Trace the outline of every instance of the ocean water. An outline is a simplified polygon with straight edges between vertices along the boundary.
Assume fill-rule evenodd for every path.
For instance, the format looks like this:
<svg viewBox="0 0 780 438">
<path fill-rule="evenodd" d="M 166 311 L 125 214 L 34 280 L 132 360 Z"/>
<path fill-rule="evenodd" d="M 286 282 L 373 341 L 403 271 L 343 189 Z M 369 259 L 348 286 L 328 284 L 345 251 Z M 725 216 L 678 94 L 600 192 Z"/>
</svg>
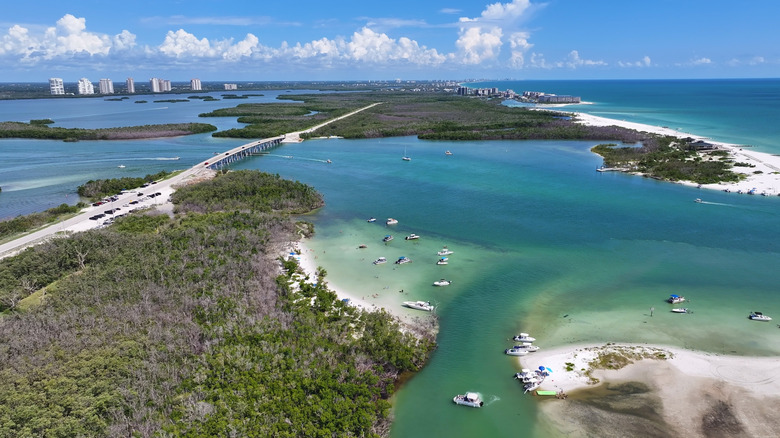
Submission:
<svg viewBox="0 0 780 438">
<path fill-rule="evenodd" d="M 405 300 L 431 300 L 441 321 L 437 348 L 427 366 L 394 395 L 394 437 L 463 436 L 519 436 L 546 436 L 536 408 L 540 400 L 526 395 L 512 376 L 520 367 L 517 359 L 502 354 L 512 344 L 511 336 L 521 331 L 532 333 L 541 348 L 586 342 L 629 342 L 671 345 L 723 354 L 770 356 L 780 353 L 777 325 L 748 321 L 747 314 L 755 309 L 780 318 L 780 297 L 776 292 L 776 267 L 780 261 L 780 198 L 707 191 L 623 174 L 594 172 L 602 160 L 588 150 L 598 142 L 539 141 L 445 142 L 401 138 L 362 140 L 312 140 L 283 146 L 269 155 L 241 161 L 234 168 L 259 169 L 313 185 L 323 193 L 327 206 L 307 218 L 316 224 L 316 235 L 308 244 L 332 284 L 380 306 L 415 315 L 415 311 L 399 306 Z M 750 142 L 730 132 L 729 123 L 742 133 L 745 112 L 778 98 L 778 81 L 722 81 L 725 99 L 706 102 L 721 109 L 679 110 L 678 121 L 671 101 L 633 101 L 623 97 L 631 88 L 623 81 L 597 82 L 574 87 L 566 82 L 496 87 L 580 95 L 595 104 L 568 108 L 617 114 L 616 118 L 659 124 L 771 151 L 778 106 L 753 112 L 752 126 Z M 140 158 L 181 156 L 179 162 L 138 161 L 139 171 L 150 167 L 201 161 L 223 145 L 204 135 L 166 141 L 123 142 L 83 152 L 92 159 L 105 160 L 107 171 L 116 172 L 115 156 L 127 161 L 136 148 Z M 36 177 L 25 178 L 26 171 L 11 171 L 21 194 L 39 193 L 45 187 L 66 186 L 59 180 L 85 174 L 88 166 L 62 172 L 67 161 L 88 161 L 72 150 L 51 161 Z M 705 113 L 729 114 L 735 100 L 746 99 L 745 88 L 776 90 L 743 105 L 728 118 L 707 122 Z M 45 142 L 17 141 L 16 166 L 32 161 Z M 452 396 L 467 391 L 481 392 L 487 406 L 475 409 L 453 405 Z M 685 295 L 694 314 L 672 314 L 665 300 L 671 294 Z M 438 266 L 436 252 L 445 245 L 454 251 L 447 266 Z M 7 213 L 5 177 L 0 168 L 0 213 Z M 678 89 L 713 88 L 711 81 L 684 81 Z M 634 96 L 652 95 L 644 81 L 634 81 Z M 0 154 L 7 162 L 12 141 L 1 140 Z M 453 281 L 449 287 L 435 287 L 431 284 L 442 277 Z M 391 262 L 403 255 L 414 262 L 399 266 Z M 371 262 L 382 255 L 390 262 L 376 267 Z M 397 226 L 384 226 L 387 216 L 400 220 Z M 410 232 L 422 236 L 418 241 L 403 240 Z M 386 245 L 380 240 L 388 233 L 396 238 Z M 691 128 L 696 124 L 714 128 L 706 132 Z M 405 150 L 413 161 L 401 161 Z M 691 100 L 679 99 L 679 104 L 689 106 Z M 80 143 L 51 146 L 77 147 Z"/>
</svg>

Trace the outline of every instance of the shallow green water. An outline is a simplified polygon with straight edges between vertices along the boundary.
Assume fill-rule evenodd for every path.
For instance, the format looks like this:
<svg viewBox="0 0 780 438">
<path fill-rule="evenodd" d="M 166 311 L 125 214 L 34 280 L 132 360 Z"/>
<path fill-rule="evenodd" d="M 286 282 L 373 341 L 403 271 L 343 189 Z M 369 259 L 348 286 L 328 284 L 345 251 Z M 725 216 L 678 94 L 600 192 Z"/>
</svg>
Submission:
<svg viewBox="0 0 780 438">
<path fill-rule="evenodd" d="M 582 342 L 645 342 L 744 355 L 772 355 L 780 351 L 777 325 L 749 321 L 746 316 L 753 309 L 780 316 L 780 300 L 776 293 L 778 199 L 707 191 L 630 176 L 594 172 L 601 159 L 588 151 L 595 142 L 423 142 L 413 138 L 388 140 L 321 140 L 286 146 L 277 154 L 293 156 L 292 160 L 271 156 L 241 163 L 242 167 L 258 168 L 311 184 L 325 195 L 327 206 L 312 217 L 318 234 L 308 243 L 332 284 L 385 307 L 399 309 L 401 300 L 434 300 L 441 323 L 438 348 L 427 367 L 396 394 L 394 436 L 401 437 L 479 434 L 483 436 L 516 436 L 518 423 L 529 433 L 536 429 L 536 400 L 524 395 L 512 376 L 518 369 L 517 360 L 502 354 L 516 332 L 530 331 L 542 348 Z M 451 397 L 465 391 L 480 391 L 487 404 L 482 410 L 453 405 Z M 672 314 L 665 300 L 672 292 L 686 296 L 693 315 Z M 437 252 L 444 244 L 454 251 L 447 266 L 436 266 Z M 431 284 L 442 277 L 454 282 L 443 289 Z M 391 262 L 403 255 L 414 261 L 401 267 Z M 390 262 L 376 267 L 371 262 L 382 255 Z M 387 216 L 400 220 L 398 226 L 384 226 Z M 402 240 L 410 232 L 422 236 L 418 241 Z M 388 245 L 380 241 L 387 233 L 396 236 Z M 413 161 L 401 161 L 404 147 Z M 379 218 L 375 224 L 365 222 L 370 215 Z M 698 196 L 707 203 L 692 202 Z"/>
</svg>

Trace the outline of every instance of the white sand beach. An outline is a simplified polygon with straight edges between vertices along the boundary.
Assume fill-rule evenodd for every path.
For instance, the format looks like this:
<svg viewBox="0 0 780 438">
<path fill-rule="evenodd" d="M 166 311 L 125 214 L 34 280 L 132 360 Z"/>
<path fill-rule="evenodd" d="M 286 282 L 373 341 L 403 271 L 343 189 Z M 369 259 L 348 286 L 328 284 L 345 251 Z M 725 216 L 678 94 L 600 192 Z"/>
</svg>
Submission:
<svg viewBox="0 0 780 438">
<path fill-rule="evenodd" d="M 780 420 L 773 407 L 780 399 L 780 357 L 738 357 L 691 351 L 674 347 L 622 344 L 569 346 L 539 351 L 519 359 L 522 367 L 533 369 L 543 366 L 553 370 L 539 389 L 561 391 L 571 395 L 566 400 L 550 398 L 550 403 L 540 403 L 543 415 L 549 416 L 551 429 L 569 436 L 588 436 L 581 427 L 599 428 L 599 422 L 593 422 L 593 415 L 611 417 L 600 424 L 614 426 L 612 422 L 631 421 L 638 422 L 656 415 L 667 424 L 660 429 L 674 436 L 776 436 Z M 622 361 L 633 356 L 633 362 L 618 369 L 596 368 L 605 365 L 619 367 Z M 631 415 L 632 409 L 637 412 L 642 411 L 638 419 Z M 625 431 L 623 436 L 641 436 Z M 715 435 L 710 434 L 714 430 L 720 431 Z M 600 407 L 606 411 L 598 413 Z"/>
<path fill-rule="evenodd" d="M 759 195 L 763 194 L 775 196 L 780 195 L 780 156 L 749 149 L 743 146 L 715 141 L 706 137 L 667 128 L 601 117 L 583 113 L 563 111 L 562 112 L 575 115 L 578 122 L 590 126 L 617 126 L 642 132 L 673 136 L 680 138 L 691 138 L 705 141 L 729 152 L 734 161 L 753 165 L 754 167 L 734 166 L 733 171 L 748 176 L 745 180 L 735 183 L 703 184 L 700 188 L 734 192 L 746 194 L 753 190 L 753 194 Z M 698 186 L 692 182 L 680 182 L 684 184 Z"/>
</svg>

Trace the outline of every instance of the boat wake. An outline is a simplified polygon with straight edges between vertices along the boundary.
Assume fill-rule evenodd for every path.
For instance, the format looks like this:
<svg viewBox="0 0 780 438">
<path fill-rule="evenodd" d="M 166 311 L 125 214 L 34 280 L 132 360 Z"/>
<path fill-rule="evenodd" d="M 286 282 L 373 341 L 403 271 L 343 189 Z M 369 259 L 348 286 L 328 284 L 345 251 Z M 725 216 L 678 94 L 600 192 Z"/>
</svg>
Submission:
<svg viewBox="0 0 780 438">
<path fill-rule="evenodd" d="M 330 160 L 325 160 L 312 158 L 300 157 L 296 157 L 289 155 L 281 155 L 266 153 L 258 154 L 258 155 L 262 155 L 281 158 L 301 160 L 319 162 L 324 163 L 328 163 L 329 161 Z"/>
<path fill-rule="evenodd" d="M 482 397 L 481 393 L 479 397 L 486 401 L 484 402 L 485 406 L 488 406 L 494 403 L 494 402 L 498 402 L 500 399 L 500 397 L 493 395 L 489 396 L 489 398 Z"/>
<path fill-rule="evenodd" d="M 153 157 L 149 158 L 141 158 L 141 160 L 145 160 L 162 161 L 175 161 L 180 159 L 180 157 Z"/>
</svg>

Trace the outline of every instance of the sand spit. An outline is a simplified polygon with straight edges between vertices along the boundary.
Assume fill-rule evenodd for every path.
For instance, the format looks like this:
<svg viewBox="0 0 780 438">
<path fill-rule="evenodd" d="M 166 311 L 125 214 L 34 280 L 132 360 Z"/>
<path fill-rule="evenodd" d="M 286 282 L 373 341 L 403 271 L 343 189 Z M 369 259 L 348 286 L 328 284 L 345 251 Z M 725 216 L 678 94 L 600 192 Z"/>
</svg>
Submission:
<svg viewBox="0 0 780 438">
<path fill-rule="evenodd" d="M 668 128 L 601 117 L 583 113 L 561 111 L 561 113 L 576 116 L 576 121 L 585 125 L 594 126 L 617 126 L 638 131 L 681 138 L 689 138 L 705 141 L 729 152 L 731 159 L 735 162 L 744 163 L 749 166 L 735 166 L 732 170 L 736 173 L 743 173 L 747 177 L 742 181 L 734 183 L 703 184 L 699 188 L 726 191 L 736 193 L 772 196 L 780 195 L 780 156 L 748 149 L 740 145 L 719 142 L 705 137 Z M 682 181 L 678 183 L 694 186 L 700 185 L 689 181 Z"/>
<path fill-rule="evenodd" d="M 727 356 L 698 352 L 671 347 L 623 344 L 606 345 L 571 346 L 541 351 L 520 359 L 522 366 L 529 368 L 548 367 L 553 371 L 539 389 L 563 391 L 569 396 L 564 400 L 539 397 L 540 415 L 545 416 L 546 436 L 684 436 L 688 437 L 739 436 L 776 436 L 780 426 L 780 416 L 776 412 L 775 405 L 780 399 L 780 358 Z"/>
</svg>

